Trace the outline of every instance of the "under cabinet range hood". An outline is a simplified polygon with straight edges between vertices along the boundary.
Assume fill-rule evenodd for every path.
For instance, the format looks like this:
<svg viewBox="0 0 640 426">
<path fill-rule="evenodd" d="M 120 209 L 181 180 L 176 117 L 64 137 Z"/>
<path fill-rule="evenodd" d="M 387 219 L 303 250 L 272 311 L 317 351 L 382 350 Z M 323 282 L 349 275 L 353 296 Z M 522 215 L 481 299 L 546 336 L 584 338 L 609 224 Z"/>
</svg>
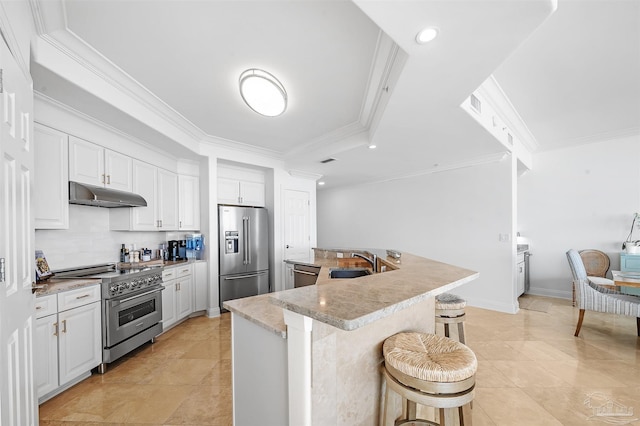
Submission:
<svg viewBox="0 0 640 426">
<path fill-rule="evenodd" d="M 69 181 L 69 203 L 83 205 L 109 208 L 130 207 L 143 207 L 147 206 L 146 200 L 141 196 L 133 193 L 101 187 Z"/>
</svg>

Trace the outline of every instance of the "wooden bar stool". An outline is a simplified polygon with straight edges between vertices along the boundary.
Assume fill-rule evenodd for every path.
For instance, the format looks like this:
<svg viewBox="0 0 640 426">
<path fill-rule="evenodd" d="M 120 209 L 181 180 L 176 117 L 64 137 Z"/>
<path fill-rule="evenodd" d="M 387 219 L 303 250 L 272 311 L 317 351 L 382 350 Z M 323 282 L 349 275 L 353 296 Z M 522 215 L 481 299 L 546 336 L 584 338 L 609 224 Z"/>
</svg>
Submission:
<svg viewBox="0 0 640 426">
<path fill-rule="evenodd" d="M 444 325 L 444 332 L 446 337 L 450 337 L 450 324 L 457 324 L 458 330 L 458 341 L 465 344 L 464 327 L 466 301 L 458 296 L 453 294 L 445 293 L 435 297 L 435 322 L 440 323 Z"/>
<path fill-rule="evenodd" d="M 466 346 L 454 340 L 441 336 L 416 332 L 402 332 L 387 338 L 383 345 L 384 364 L 383 375 L 383 400 L 381 410 L 381 426 L 388 426 L 389 413 L 395 417 L 389 406 L 390 390 L 403 397 L 403 415 L 401 419 L 391 419 L 395 426 L 406 424 L 417 425 L 439 425 L 432 421 L 416 418 L 417 404 L 439 409 L 440 426 L 454 426 L 457 411 L 461 426 L 472 425 L 471 410 L 471 403 L 474 397 L 475 375 L 477 368 L 477 360 L 474 353 Z"/>
</svg>

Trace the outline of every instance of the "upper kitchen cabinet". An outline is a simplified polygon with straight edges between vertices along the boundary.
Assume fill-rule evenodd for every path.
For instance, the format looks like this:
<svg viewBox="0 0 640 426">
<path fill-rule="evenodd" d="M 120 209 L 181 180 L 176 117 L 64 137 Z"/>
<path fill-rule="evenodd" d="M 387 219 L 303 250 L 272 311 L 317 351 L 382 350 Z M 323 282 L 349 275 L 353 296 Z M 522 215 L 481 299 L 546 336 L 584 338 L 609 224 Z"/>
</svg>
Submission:
<svg viewBox="0 0 640 426">
<path fill-rule="evenodd" d="M 68 178 L 68 135 L 35 122 L 34 129 L 34 155 L 35 159 L 34 184 L 34 216 L 36 229 L 69 229 Z"/>
<path fill-rule="evenodd" d="M 265 207 L 265 178 L 264 173 L 258 170 L 248 169 L 224 165 L 218 165 L 218 204 L 224 204 L 241 205 Z"/>
<path fill-rule="evenodd" d="M 200 206 L 199 183 L 199 177 L 183 175 L 179 175 L 178 180 L 179 190 L 178 188 L 179 198 L 179 230 L 191 230 L 196 231 L 200 229 Z"/>
<path fill-rule="evenodd" d="M 176 174 L 141 161 L 133 160 L 133 186 L 132 191 L 145 199 L 147 203 L 146 207 L 119 208 L 110 210 L 110 229 L 115 230 L 152 231 L 170 231 L 178 229 L 178 180 Z"/>
<path fill-rule="evenodd" d="M 69 136 L 69 180 L 96 186 L 101 186 L 128 192 L 132 192 L 133 187 L 132 168 L 132 159 L 125 155 L 106 149 L 103 147 L 87 141 L 77 138 L 73 136 Z"/>
</svg>

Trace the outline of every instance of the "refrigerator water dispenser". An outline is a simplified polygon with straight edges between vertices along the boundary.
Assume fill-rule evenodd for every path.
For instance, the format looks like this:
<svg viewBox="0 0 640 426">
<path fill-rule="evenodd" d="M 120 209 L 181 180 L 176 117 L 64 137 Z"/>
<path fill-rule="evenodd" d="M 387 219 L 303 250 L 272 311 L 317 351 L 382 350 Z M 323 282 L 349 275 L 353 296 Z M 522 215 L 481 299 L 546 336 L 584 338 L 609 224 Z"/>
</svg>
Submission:
<svg viewBox="0 0 640 426">
<path fill-rule="evenodd" d="M 239 231 L 225 231 L 225 254 L 229 254 L 238 253 L 238 247 Z"/>
</svg>

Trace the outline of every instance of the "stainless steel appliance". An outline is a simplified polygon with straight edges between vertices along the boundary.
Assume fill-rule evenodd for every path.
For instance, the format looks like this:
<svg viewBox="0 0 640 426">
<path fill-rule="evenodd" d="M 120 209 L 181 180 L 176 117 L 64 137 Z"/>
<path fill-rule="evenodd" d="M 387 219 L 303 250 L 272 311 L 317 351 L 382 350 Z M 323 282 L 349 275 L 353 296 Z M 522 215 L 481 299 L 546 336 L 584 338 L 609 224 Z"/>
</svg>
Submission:
<svg viewBox="0 0 640 426">
<path fill-rule="evenodd" d="M 269 279 L 268 248 L 268 214 L 265 208 L 219 205 L 219 280 L 220 306 L 221 310 L 224 301 L 270 292 Z"/>
<path fill-rule="evenodd" d="M 55 272 L 57 278 L 87 277 L 98 278 L 102 279 L 102 329 L 103 359 L 98 371 L 102 374 L 106 372 L 107 364 L 112 362 L 147 342 L 152 341 L 163 331 L 162 322 L 162 292 L 164 288 L 162 284 L 162 266 L 150 267 L 138 269 L 117 270 L 112 263 L 59 271 Z"/>
<path fill-rule="evenodd" d="M 319 275 L 320 267 L 299 264 L 295 264 L 293 272 L 294 272 L 294 288 L 296 288 L 315 284 Z"/>
</svg>

